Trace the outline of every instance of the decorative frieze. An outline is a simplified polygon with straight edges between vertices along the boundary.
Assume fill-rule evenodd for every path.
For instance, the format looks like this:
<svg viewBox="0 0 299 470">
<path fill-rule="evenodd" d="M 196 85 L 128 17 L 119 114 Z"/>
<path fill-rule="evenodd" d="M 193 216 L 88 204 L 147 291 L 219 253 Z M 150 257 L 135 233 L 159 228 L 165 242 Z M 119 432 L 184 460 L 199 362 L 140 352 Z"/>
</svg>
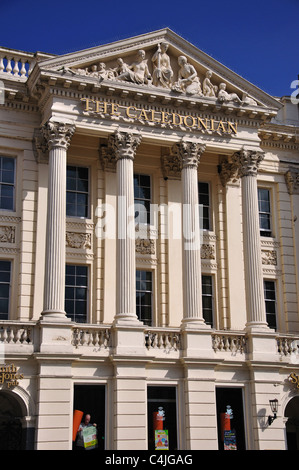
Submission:
<svg viewBox="0 0 299 470">
<path fill-rule="evenodd" d="M 211 260 L 215 260 L 215 249 L 214 245 L 204 244 L 202 244 L 201 247 L 201 259 Z"/>
<path fill-rule="evenodd" d="M 66 247 L 68 248 L 83 249 L 90 249 L 92 248 L 91 239 L 91 233 L 66 232 Z"/>
<path fill-rule="evenodd" d="M 151 254 L 149 255 L 155 254 L 155 241 L 152 239 L 143 239 L 138 237 L 135 241 L 136 252 L 140 254 L 142 254 L 146 255 Z"/>
<path fill-rule="evenodd" d="M 264 265 L 268 265 L 277 266 L 277 252 L 274 250 L 262 250 L 262 264 Z"/>
<path fill-rule="evenodd" d="M 15 226 L 0 226 L 0 242 L 3 243 L 15 243 Z"/>
</svg>

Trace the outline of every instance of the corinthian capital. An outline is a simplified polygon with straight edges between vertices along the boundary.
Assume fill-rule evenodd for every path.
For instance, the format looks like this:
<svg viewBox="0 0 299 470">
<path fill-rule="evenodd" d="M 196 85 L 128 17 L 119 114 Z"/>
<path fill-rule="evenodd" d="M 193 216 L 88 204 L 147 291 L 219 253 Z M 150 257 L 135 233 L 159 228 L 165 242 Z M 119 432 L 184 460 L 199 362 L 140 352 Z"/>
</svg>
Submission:
<svg viewBox="0 0 299 470">
<path fill-rule="evenodd" d="M 260 151 L 242 149 L 241 151 L 235 153 L 232 157 L 232 163 L 236 165 L 238 169 L 238 173 L 240 177 L 247 176 L 256 176 L 257 174 L 258 168 L 261 162 L 264 158 L 264 152 Z"/>
<path fill-rule="evenodd" d="M 75 127 L 73 124 L 69 124 L 58 122 L 48 121 L 42 128 L 42 133 L 47 144 L 49 151 L 54 147 L 63 147 L 66 151 L 69 146 L 71 139 L 75 131 Z"/>
<path fill-rule="evenodd" d="M 141 136 L 138 134 L 117 131 L 110 135 L 108 139 L 108 147 L 111 147 L 115 155 L 116 160 L 123 159 L 129 159 L 133 160 L 135 156 L 136 151 L 141 141 Z"/>
<path fill-rule="evenodd" d="M 173 152 L 178 155 L 182 163 L 182 167 L 193 167 L 197 168 L 199 163 L 201 154 L 205 151 L 205 145 L 200 143 L 191 142 L 183 140 L 173 146 Z"/>
</svg>

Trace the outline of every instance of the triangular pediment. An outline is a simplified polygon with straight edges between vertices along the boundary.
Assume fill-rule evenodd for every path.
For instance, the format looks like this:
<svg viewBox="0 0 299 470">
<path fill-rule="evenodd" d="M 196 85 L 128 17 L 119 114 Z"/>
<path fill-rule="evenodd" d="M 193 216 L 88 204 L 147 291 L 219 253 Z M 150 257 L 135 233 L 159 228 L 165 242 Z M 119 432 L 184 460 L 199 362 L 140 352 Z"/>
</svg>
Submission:
<svg viewBox="0 0 299 470">
<path fill-rule="evenodd" d="M 158 31 L 73 53 L 68 54 L 42 61 L 37 66 L 45 73 L 50 73 L 83 83 L 91 81 L 112 87 L 134 89 L 137 93 L 162 94 L 179 97 L 187 97 L 192 99 L 244 107 L 265 107 L 276 111 L 280 106 L 278 101 L 200 50 L 167 28 Z"/>
</svg>

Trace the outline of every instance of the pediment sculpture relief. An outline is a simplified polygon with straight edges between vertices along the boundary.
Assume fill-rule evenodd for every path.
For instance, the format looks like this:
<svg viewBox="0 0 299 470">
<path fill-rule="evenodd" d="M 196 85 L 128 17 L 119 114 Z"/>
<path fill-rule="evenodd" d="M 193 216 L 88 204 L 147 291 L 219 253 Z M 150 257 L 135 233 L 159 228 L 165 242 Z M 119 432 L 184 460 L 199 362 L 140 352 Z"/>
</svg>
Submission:
<svg viewBox="0 0 299 470">
<path fill-rule="evenodd" d="M 97 77 L 100 81 L 107 80 L 115 80 L 129 82 L 140 85 L 163 88 L 176 93 L 214 98 L 221 103 L 235 102 L 241 105 L 257 105 L 257 102 L 245 93 L 241 97 L 234 93 L 230 93 L 226 90 L 227 84 L 223 82 L 217 85 L 213 82 L 213 75 L 210 70 L 206 70 L 205 75 L 201 80 L 195 67 L 189 63 L 187 58 L 183 55 L 179 56 L 177 60 L 177 71 L 173 70 L 168 52 L 168 43 L 164 42 L 157 45 L 157 49 L 151 58 L 151 62 L 152 74 L 144 50 L 139 50 L 136 55 L 136 59 L 130 64 L 125 63 L 123 58 L 118 58 L 115 67 L 109 68 L 103 61 L 85 68 L 63 68 L 64 72 L 69 72 L 75 75 L 79 74 L 84 76 Z"/>
</svg>

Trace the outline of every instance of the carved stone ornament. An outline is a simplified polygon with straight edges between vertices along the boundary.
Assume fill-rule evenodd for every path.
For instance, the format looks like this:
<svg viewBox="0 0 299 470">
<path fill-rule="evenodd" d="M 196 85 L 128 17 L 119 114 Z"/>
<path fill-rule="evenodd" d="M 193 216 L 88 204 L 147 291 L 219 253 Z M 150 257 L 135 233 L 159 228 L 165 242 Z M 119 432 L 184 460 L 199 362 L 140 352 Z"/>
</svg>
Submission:
<svg viewBox="0 0 299 470">
<path fill-rule="evenodd" d="M 49 150 L 54 147 L 63 147 L 66 151 L 70 144 L 71 139 L 75 131 L 75 125 L 58 122 L 48 121 L 42 128 L 42 132 L 46 142 Z"/>
<path fill-rule="evenodd" d="M 190 166 L 198 168 L 197 167 L 199 163 L 201 154 L 205 151 L 205 146 L 206 145 L 194 142 L 182 141 L 174 145 L 172 150 L 174 154 L 178 156 L 182 163 L 182 168 Z"/>
<path fill-rule="evenodd" d="M 114 151 L 112 147 L 104 144 L 100 146 L 99 151 L 99 156 L 102 166 L 103 170 L 106 170 L 115 171 L 116 167 L 116 156 Z"/>
<path fill-rule="evenodd" d="M 15 227 L 13 226 L 0 226 L 0 242 L 3 243 L 15 243 Z"/>
<path fill-rule="evenodd" d="M 207 244 L 203 244 L 201 247 L 201 259 L 209 259 L 214 260 L 215 258 L 215 247 L 212 245 Z"/>
<path fill-rule="evenodd" d="M 240 105 L 249 105 L 254 106 L 258 103 L 245 92 L 240 96 L 236 93 L 231 93 L 226 90 L 227 85 L 223 80 L 220 84 L 220 77 L 217 78 L 219 85 L 215 85 L 212 71 L 207 69 L 199 74 L 194 65 L 191 64 L 186 56 L 180 55 L 177 59 L 169 54 L 169 44 L 166 42 L 162 42 L 156 45 L 156 50 L 153 51 L 137 50 L 135 59 L 130 63 L 126 63 L 121 56 L 115 61 L 110 66 L 102 61 L 83 68 L 67 67 L 63 66 L 58 70 L 64 73 L 68 73 L 85 77 L 97 78 L 100 82 L 104 80 L 120 81 L 129 82 L 138 85 L 145 85 L 151 87 L 163 88 L 170 91 L 182 94 L 197 96 L 202 96 L 215 99 L 220 103 L 236 103 Z"/>
<path fill-rule="evenodd" d="M 291 195 L 294 194 L 299 194 L 299 171 L 295 169 L 290 169 L 289 171 L 285 173 L 285 179 L 289 194 Z"/>
<path fill-rule="evenodd" d="M 235 153 L 232 157 L 232 163 L 237 166 L 238 170 L 239 177 L 250 176 L 256 176 L 257 174 L 258 168 L 260 164 L 264 158 L 264 152 L 260 151 L 247 150 L 243 149 L 240 151 Z"/>
<path fill-rule="evenodd" d="M 277 252 L 274 250 L 262 250 L 262 264 L 265 265 L 272 265 L 277 266 Z"/>
<path fill-rule="evenodd" d="M 180 179 L 181 177 L 182 163 L 178 153 L 173 153 L 168 150 L 168 151 L 162 154 L 161 159 L 161 163 L 162 171 L 164 179 L 169 179 L 167 178 L 176 179 Z"/>
<path fill-rule="evenodd" d="M 138 237 L 135 241 L 136 252 L 142 254 L 155 254 L 155 241 L 152 239 L 143 239 Z"/>
<path fill-rule="evenodd" d="M 228 183 L 233 183 L 237 182 L 239 178 L 238 175 L 238 165 L 234 162 L 230 162 L 225 157 L 220 163 L 218 169 L 220 180 L 223 187 Z"/>
<path fill-rule="evenodd" d="M 89 233 L 68 232 L 67 232 L 66 233 L 66 247 L 78 249 L 91 249 L 91 234 Z"/>
<path fill-rule="evenodd" d="M 48 163 L 48 144 L 41 129 L 36 129 L 34 130 L 33 143 L 33 151 L 35 158 L 38 163 Z"/>
<path fill-rule="evenodd" d="M 129 159 L 133 160 L 135 156 L 136 151 L 141 141 L 141 135 L 132 133 L 122 132 L 117 130 L 113 134 L 109 135 L 108 140 L 108 145 L 112 150 L 116 158 L 116 160 L 121 159 Z"/>
</svg>

